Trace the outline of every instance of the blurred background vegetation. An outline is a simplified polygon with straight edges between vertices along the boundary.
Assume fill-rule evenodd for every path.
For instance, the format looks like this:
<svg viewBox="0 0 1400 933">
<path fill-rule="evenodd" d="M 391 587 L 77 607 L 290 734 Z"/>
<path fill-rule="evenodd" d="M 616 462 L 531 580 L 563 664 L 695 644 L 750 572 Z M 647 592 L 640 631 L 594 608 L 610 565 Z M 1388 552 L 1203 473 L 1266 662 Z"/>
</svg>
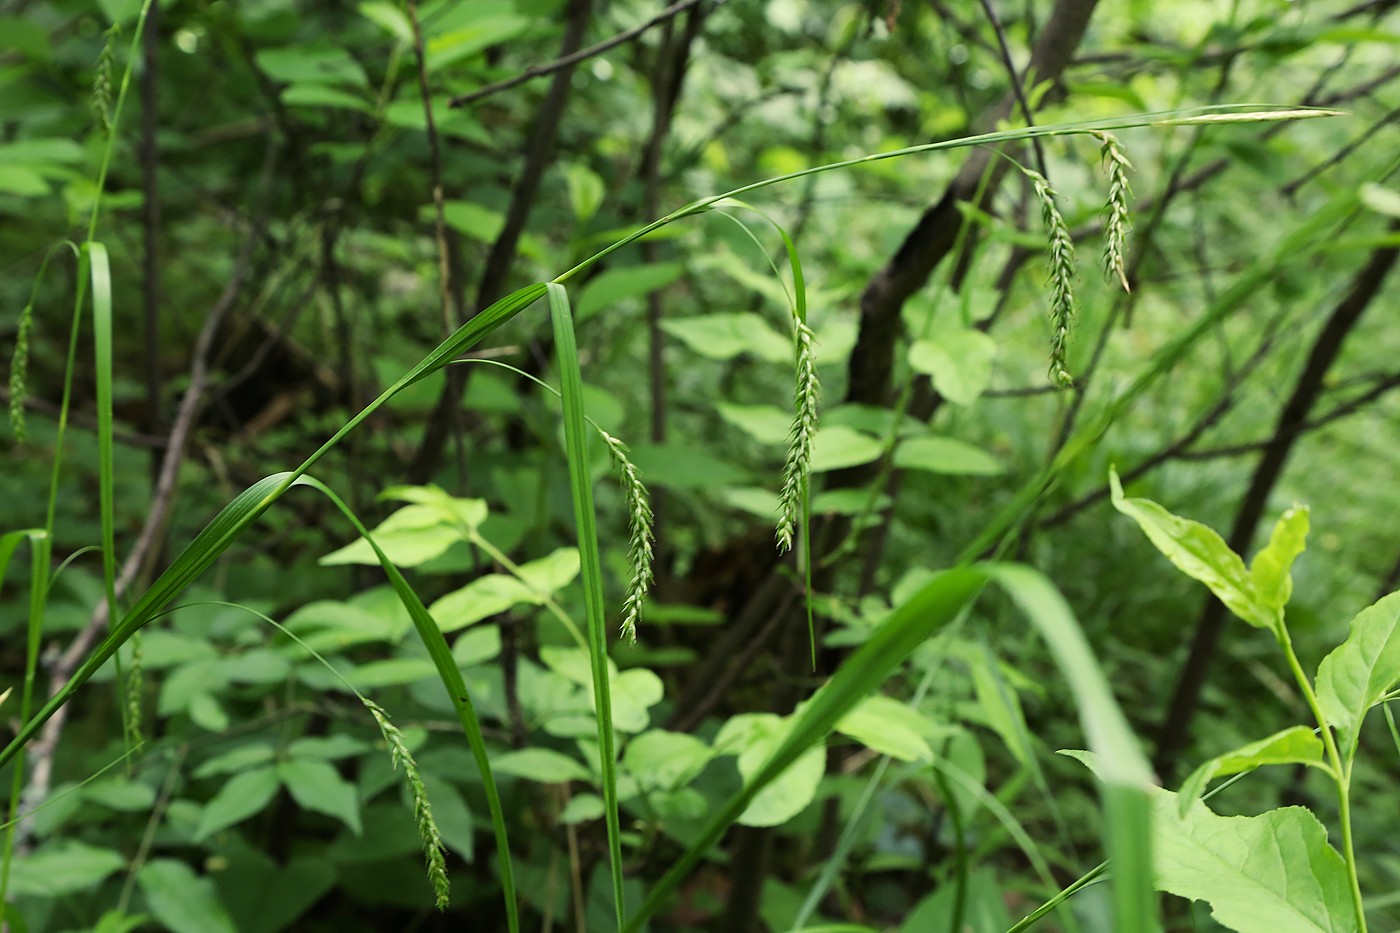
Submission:
<svg viewBox="0 0 1400 933">
<path fill-rule="evenodd" d="M 1148 127 L 1118 133 L 1134 168 L 1126 293 L 1099 263 L 1107 185 L 1096 141 L 1078 135 L 1004 150 L 1051 179 L 1080 250 L 1071 389 L 1051 384 L 1044 232 L 1029 183 L 986 149 L 915 155 L 766 188 L 751 199 L 791 232 L 803 261 L 824 394 L 813 497 L 818 670 L 812 671 L 796 565 L 771 543 L 793 384 L 786 297 L 754 239 L 711 213 L 609 257 L 573 288 L 590 416 L 628 445 L 655 498 L 658 578 L 637 646 L 617 645 L 627 735 L 654 735 L 625 749 L 628 897 L 643 893 L 740 777 L 722 739 L 744 713 L 789 713 L 917 582 L 952 563 L 1078 427 L 1151 367 L 1156 352 L 1211 312 L 1219 319 L 1025 512 L 997 552 L 1046 572 L 1069 598 L 1167 787 L 1198 761 L 1307 717 L 1263 634 L 1227 623 L 1199 587 L 1175 573 L 1107 502 L 1106 469 L 1114 463 L 1132 491 L 1216 527 L 1242 552 L 1293 502 L 1312 505 L 1311 551 L 1299 562 L 1290 619 L 1300 656 L 1318 659 L 1358 609 L 1399 586 L 1397 292 L 1400 13 L 1394 0 L 769 2 L 538 0 L 349 4 L 316 0 L 170 0 L 153 6 L 118 133 L 101 228 L 113 260 L 116 316 L 117 546 L 138 587 L 237 493 L 265 474 L 292 467 L 462 321 L 512 288 L 553 277 L 644 223 L 696 198 L 809 166 L 1033 121 L 1043 125 L 1228 102 L 1336 107 L 1345 116 L 1289 123 Z M 88 688 L 23 774 L 26 806 L 57 798 L 20 827 L 9 887 L 26 929 L 310 930 L 504 929 L 480 782 L 423 652 L 377 568 L 327 556 L 357 536 L 323 500 L 293 494 L 228 554 L 141 641 L 146 743 L 129 761 L 88 780 L 124 754 L 117 690 Z M 1053 751 L 1085 747 L 1069 696 L 1038 639 L 1003 604 L 987 599 L 967 622 L 912 658 L 885 693 L 906 701 L 931 670 L 933 686 L 891 748 L 856 728 L 832 738 L 823 769 L 781 791 L 791 815 L 736 830 L 651 929 L 788 930 L 885 752 L 897 753 L 816 916 L 896 930 L 1003 929 L 1098 861 L 1098 815 L 1088 774 Z M 5 531 L 43 524 L 67 354 L 73 261 L 49 247 L 85 227 L 108 113 L 140 4 L 124 0 L 10 0 L 0 12 L 0 351 L 10 360 L 32 295 L 27 378 L 1 389 L 28 429 L 3 428 L 0 509 Z M 565 615 L 583 615 L 556 401 L 507 369 L 474 362 L 428 378 L 397 398 L 315 471 L 372 525 L 396 510 L 384 488 L 429 483 L 487 505 L 483 547 L 404 534 L 393 552 L 428 605 L 512 563 L 529 566 Z M 445 623 L 500 760 L 527 928 L 604 930 L 613 923 L 588 700 L 567 633 L 540 599 L 507 595 Z M 94 393 L 83 329 L 57 503 L 56 562 L 40 676 L 53 677 L 101 601 Z M 448 913 L 433 912 L 414 823 L 372 721 L 319 664 L 253 613 L 265 613 L 309 640 L 405 728 L 442 826 L 455 893 Z M 1376 929 L 1400 926 L 1400 859 L 1389 801 L 1400 764 L 1380 725 L 1358 780 L 1359 851 Z M 554 380 L 549 324 L 536 309 L 501 328 L 477 354 Z M 1326 814 L 1331 800 L 1301 775 L 1259 772 L 1212 803 L 1227 814 L 1301 801 Z M 616 617 L 627 578 L 627 510 L 595 448 L 609 608 Z M 27 591 L 13 567 L 0 604 L 0 687 L 23 676 Z M 1045 928 L 1108 930 L 1106 900 L 1090 887 Z M 625 42 L 498 90 L 492 85 L 628 32 Z M 1174 928 L 1210 929 L 1206 911 L 1175 903 Z M 1310 220 L 1350 198 L 1343 222 L 1318 231 Z M 761 248 L 781 261 L 781 241 L 755 226 Z"/>
</svg>

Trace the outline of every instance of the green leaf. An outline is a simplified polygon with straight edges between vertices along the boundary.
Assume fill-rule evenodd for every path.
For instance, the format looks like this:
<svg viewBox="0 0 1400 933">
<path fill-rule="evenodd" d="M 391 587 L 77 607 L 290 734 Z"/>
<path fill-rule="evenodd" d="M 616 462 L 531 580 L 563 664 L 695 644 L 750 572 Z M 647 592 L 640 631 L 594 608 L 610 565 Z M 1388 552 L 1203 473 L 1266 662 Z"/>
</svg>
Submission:
<svg viewBox="0 0 1400 933">
<path fill-rule="evenodd" d="M 660 678 L 653 672 L 644 668 L 635 668 L 612 676 L 611 710 L 613 726 L 619 732 L 636 733 L 646 729 L 650 722 L 649 710 L 663 699 L 664 691 Z"/>
<path fill-rule="evenodd" d="M 992 374 L 992 365 L 997 349 L 996 342 L 983 331 L 970 329 L 941 331 L 936 339 L 916 341 L 909 350 L 909 365 L 917 372 L 930 375 L 938 392 L 957 404 L 965 406 L 973 404 L 987 388 Z"/>
<path fill-rule="evenodd" d="M 661 486 L 677 489 L 703 489 L 742 484 L 746 474 L 726 460 L 719 459 L 702 447 L 677 443 L 655 444 L 639 444 L 630 446 L 632 460 L 649 486 Z"/>
<path fill-rule="evenodd" d="M 503 574 L 487 574 L 436 601 L 428 610 L 444 633 L 453 632 L 500 613 L 520 604 L 537 604 L 540 597 L 528 586 L 515 577 Z"/>
<path fill-rule="evenodd" d="M 304 82 L 291 85 L 283 89 L 280 95 L 283 103 L 291 107 L 324 107 L 354 110 L 369 114 L 372 110 L 372 104 L 362 97 L 344 90 L 322 84 Z"/>
<path fill-rule="evenodd" d="M 359 12 L 368 19 L 382 28 L 400 42 L 406 45 L 412 44 L 414 38 L 411 23 L 406 14 L 395 4 L 384 2 L 363 2 L 358 5 Z"/>
<path fill-rule="evenodd" d="M 359 798 L 354 785 L 342 778 L 334 767 L 327 761 L 308 758 L 294 758 L 280 763 L 276 766 L 276 775 L 295 801 L 304 809 L 325 814 L 341 821 L 357 836 L 362 832 Z"/>
<path fill-rule="evenodd" d="M 566 587 L 578 577 L 580 566 L 578 550 L 572 547 L 558 548 L 547 556 L 519 566 L 519 578 L 535 593 L 542 596 L 551 596 Z"/>
<path fill-rule="evenodd" d="M 598 819 L 603 816 L 604 808 L 602 799 L 594 794 L 581 794 L 571 799 L 560 814 L 559 820 L 566 825 L 573 825 Z"/>
<path fill-rule="evenodd" d="M 1179 793 L 1180 814 L 1185 816 L 1190 804 L 1201 797 L 1208 783 L 1215 778 L 1246 772 L 1264 765 L 1279 764 L 1301 764 L 1320 767 L 1330 772 L 1323 764 L 1324 747 L 1320 738 L 1309 727 L 1295 726 L 1258 741 L 1246 744 L 1206 762 L 1193 771 L 1183 783 Z"/>
<path fill-rule="evenodd" d="M 1205 584 L 1230 611 L 1250 625 L 1275 631 L 1281 623 L 1281 613 L 1263 604 L 1252 578 L 1240 557 L 1231 550 L 1215 531 L 1202 524 L 1175 516 L 1151 500 L 1125 498 L 1116 471 L 1110 469 L 1109 478 L 1114 508 L 1135 520 L 1157 549 L 1185 574 Z"/>
<path fill-rule="evenodd" d="M 556 751 L 545 748 L 526 748 L 503 753 L 493 758 L 493 770 L 500 774 L 508 774 L 542 783 L 563 783 L 571 781 L 589 781 L 591 776 L 587 768 L 576 760 Z"/>
<path fill-rule="evenodd" d="M 1005 473 L 1005 467 L 996 458 L 975 446 L 953 438 L 937 436 L 923 436 L 904 440 L 896 447 L 893 458 L 894 465 L 902 469 L 916 469 L 940 474 L 990 476 Z"/>
<path fill-rule="evenodd" d="M 986 725 L 996 732 L 1018 763 L 1029 770 L 1038 773 L 1038 767 L 1030 740 L 1030 734 L 1018 696 L 993 667 L 997 662 L 989 650 L 984 648 L 981 657 L 972 659 L 971 670 L 978 706 Z"/>
<path fill-rule="evenodd" d="M 9 891 L 11 895 L 43 897 L 61 897 L 94 889 L 106 878 L 123 868 L 126 859 L 119 852 L 69 840 L 50 845 L 31 855 L 15 857 L 10 866 Z"/>
<path fill-rule="evenodd" d="M 714 750 L 702 740 L 690 734 L 654 729 L 639 734 L 627 744 L 622 757 L 624 765 L 642 787 L 664 790 L 672 790 L 686 785 L 697 776 L 714 755 Z"/>
<path fill-rule="evenodd" d="M 676 262 L 668 262 L 610 268 L 589 281 L 580 291 L 577 310 L 577 321 L 583 321 L 628 299 L 642 296 L 652 291 L 662 289 L 676 281 L 684 272 L 683 264 Z"/>
<path fill-rule="evenodd" d="M 475 17 L 470 25 L 452 29 L 428 39 L 425 51 L 426 66 L 430 72 L 445 68 L 463 59 L 477 55 L 492 46 L 506 42 L 526 31 L 531 25 L 531 20 L 509 13 Z"/>
<path fill-rule="evenodd" d="M 471 627 L 457 637 L 452 647 L 452 655 L 460 666 L 466 667 L 487 662 L 497 657 L 501 651 L 501 638 L 499 626 L 493 625 Z"/>
<path fill-rule="evenodd" d="M 1298 806 L 1276 809 L 1257 816 L 1219 817 L 1199 801 L 1193 801 L 1183 818 L 1175 794 L 1160 790 L 1154 792 L 1154 852 L 1158 888 L 1180 896 L 1209 903 L 1214 920 L 1233 931 L 1354 933 L 1357 927 L 1346 868 L 1341 856 L 1327 842 L 1327 831 L 1311 812 Z"/>
<path fill-rule="evenodd" d="M 236 928 L 226 909 L 217 896 L 214 882 L 210 878 L 198 876 L 186 863 L 169 859 L 159 859 L 146 864 L 138 873 L 138 881 L 152 915 L 171 933 L 236 933 Z"/>
<path fill-rule="evenodd" d="M 504 225 L 505 219 L 502 213 L 471 202 L 456 200 L 445 201 L 443 208 L 445 223 L 464 235 L 489 245 L 498 237 Z M 431 204 L 423 207 L 423 213 L 430 215 L 434 209 Z"/>
<path fill-rule="evenodd" d="M 355 668 L 347 673 L 348 678 L 360 691 L 369 691 L 387 687 L 416 683 L 432 679 L 435 672 L 434 663 L 426 658 L 391 658 L 368 662 Z"/>
<path fill-rule="evenodd" d="M 765 782 L 736 821 L 748 826 L 775 826 L 784 823 L 807 807 L 814 798 L 825 769 L 826 756 L 824 742 L 805 749 L 775 780 Z M 738 769 L 747 786 L 753 783 L 773 754 L 792 733 L 794 719 L 767 713 L 736 715 L 724 724 L 715 738 L 714 747 L 717 755 L 738 754 Z"/>
<path fill-rule="evenodd" d="M 262 767 L 258 769 L 237 774 L 227 781 L 215 796 L 205 805 L 193 837 L 196 842 L 201 841 L 221 830 L 240 822 L 265 808 L 279 788 L 275 767 Z"/>
<path fill-rule="evenodd" d="M 274 81 L 289 84 L 307 83 L 313 84 L 346 85 L 367 90 L 369 83 L 362 66 L 344 49 L 328 42 L 315 44 L 303 42 L 296 45 L 258 50 L 254 57 L 257 66 Z"/>
<path fill-rule="evenodd" d="M 453 545 L 465 539 L 460 532 L 443 521 L 443 516 L 437 508 L 421 505 L 410 505 L 393 513 L 372 531 L 375 540 L 390 561 L 401 567 L 414 567 L 440 556 Z M 374 566 L 379 560 L 372 547 L 362 538 L 321 558 L 321 565 L 361 564 Z"/>
<path fill-rule="evenodd" d="M 1346 640 L 1323 659 L 1319 666 L 1316 681 L 1318 703 L 1329 721 L 1352 747 L 1367 711 L 1400 682 L 1400 591 L 1383 598 L 1354 616 Z"/>
<path fill-rule="evenodd" d="M 884 450 L 884 445 L 880 440 L 846 427 L 837 425 L 820 427 L 814 441 L 811 468 L 813 473 L 842 469 L 868 463 L 880 457 Z"/>
<path fill-rule="evenodd" d="M 772 405 L 743 405 L 721 402 L 716 405 L 717 411 L 725 421 L 738 428 L 758 442 L 768 444 L 781 444 L 786 442 L 788 433 L 792 425 L 793 417 L 791 412 Z"/>
<path fill-rule="evenodd" d="M 570 203 L 576 220 L 580 223 L 585 223 L 595 215 L 604 198 L 605 192 L 604 183 L 597 173 L 582 163 L 575 162 L 568 165 L 565 171 Z M 584 298 L 581 294 L 576 318 L 581 319 L 584 315 L 583 306 Z"/>
<path fill-rule="evenodd" d="M 1361 202 L 1373 211 L 1392 218 L 1400 218 L 1400 193 L 1390 188 L 1369 182 L 1362 185 L 1359 192 Z"/>
<path fill-rule="evenodd" d="M 663 320 L 661 326 L 669 334 L 684 343 L 693 351 L 707 358 L 724 361 L 747 353 L 771 363 L 791 363 L 793 356 L 792 341 L 780 334 L 760 315 L 750 312 L 726 312 Z"/>
<path fill-rule="evenodd" d="M 1257 553 L 1251 564 L 1250 576 L 1260 600 L 1267 606 L 1281 613 L 1291 596 L 1292 590 L 1291 566 L 1306 548 L 1306 538 L 1309 528 L 1309 513 L 1306 506 L 1288 509 L 1275 525 L 1269 543 Z"/>
<path fill-rule="evenodd" d="M 862 700 L 834 724 L 834 730 L 855 739 L 874 751 L 904 761 L 929 762 L 934 758 L 927 736 L 938 727 L 907 705 L 883 694 L 875 694 Z"/>
</svg>

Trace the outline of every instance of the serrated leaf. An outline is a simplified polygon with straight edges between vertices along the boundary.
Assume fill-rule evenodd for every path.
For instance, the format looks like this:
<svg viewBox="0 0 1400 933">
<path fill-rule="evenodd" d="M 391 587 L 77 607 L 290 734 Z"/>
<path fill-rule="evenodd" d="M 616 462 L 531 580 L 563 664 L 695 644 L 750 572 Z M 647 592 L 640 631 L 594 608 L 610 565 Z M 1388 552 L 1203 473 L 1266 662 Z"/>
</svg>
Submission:
<svg viewBox="0 0 1400 933">
<path fill-rule="evenodd" d="M 1200 523 L 1178 517 L 1148 499 L 1125 498 L 1116 471 L 1110 470 L 1110 483 L 1113 505 L 1117 510 L 1134 519 L 1156 548 L 1184 573 L 1207 586 L 1231 612 L 1250 625 L 1274 631 L 1282 621 L 1278 612 L 1264 605 L 1242 560 L 1214 530 Z"/>
<path fill-rule="evenodd" d="M 958 405 L 972 405 L 986 389 L 990 381 L 997 346 L 993 338 L 978 329 L 968 329 L 941 331 L 936 339 L 916 341 L 909 350 L 909 363 L 912 369 L 930 376 L 937 391 Z"/>
<path fill-rule="evenodd" d="M 1388 595 L 1356 615 L 1351 622 L 1347 639 L 1325 657 L 1319 666 L 1316 681 L 1317 698 L 1324 714 L 1348 743 L 1354 742 L 1367 711 L 1400 682 L 1400 592 Z"/>
<path fill-rule="evenodd" d="M 1201 797 L 1207 784 L 1215 778 L 1246 772 L 1264 765 L 1287 764 L 1321 765 L 1323 761 L 1323 742 L 1312 730 L 1303 726 L 1295 726 L 1258 741 L 1246 744 L 1206 762 L 1193 771 L 1183 783 L 1179 793 L 1180 812 L 1184 816 L 1191 802 Z"/>
<path fill-rule="evenodd" d="M 1353 933 L 1357 928 L 1345 864 L 1339 854 L 1327 843 L 1327 831 L 1311 812 L 1301 807 L 1279 808 L 1257 816 L 1221 817 L 1196 800 L 1182 818 L 1175 794 L 1160 789 L 1153 794 L 1156 884 L 1160 889 L 1186 898 L 1208 902 L 1217 923 L 1242 933 L 1308 933 Z"/>
<path fill-rule="evenodd" d="M 1292 589 L 1291 566 L 1306 549 L 1306 539 L 1309 529 L 1309 512 L 1306 506 L 1288 509 L 1274 526 L 1269 543 L 1257 553 L 1251 564 L 1250 576 L 1260 599 L 1265 605 L 1281 612 L 1291 597 Z"/>
<path fill-rule="evenodd" d="M 205 806 L 194 833 L 194 840 L 198 842 L 261 811 L 271 800 L 279 787 L 275 767 L 262 767 L 255 770 L 242 772 L 229 779 L 214 797 Z"/>
<path fill-rule="evenodd" d="M 343 778 L 329 762 L 310 758 L 295 758 L 277 763 L 276 770 L 278 778 L 299 806 L 304 809 L 325 814 L 341 821 L 356 835 L 361 835 L 360 803 L 355 787 Z"/>
</svg>

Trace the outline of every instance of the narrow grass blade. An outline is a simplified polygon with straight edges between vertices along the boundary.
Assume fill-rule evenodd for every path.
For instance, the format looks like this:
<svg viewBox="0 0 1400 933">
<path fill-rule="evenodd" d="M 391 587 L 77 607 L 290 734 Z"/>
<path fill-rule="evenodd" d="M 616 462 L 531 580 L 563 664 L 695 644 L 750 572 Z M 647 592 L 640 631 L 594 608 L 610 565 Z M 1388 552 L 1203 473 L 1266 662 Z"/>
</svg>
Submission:
<svg viewBox="0 0 1400 933">
<path fill-rule="evenodd" d="M 615 910 L 619 927 L 626 923 L 617 790 L 616 757 L 608 666 L 607 630 L 604 616 L 603 581 L 587 445 L 588 432 L 583 408 L 582 383 L 574 328 L 567 290 L 560 284 L 549 283 L 548 292 L 564 413 L 565 446 L 576 521 L 582 580 L 584 586 L 604 804 Z"/>
<path fill-rule="evenodd" d="M 1156 784 L 1153 774 L 1070 608 L 1055 587 L 1040 573 L 1020 565 L 988 564 L 980 568 L 1005 591 L 1040 632 L 1073 693 L 1088 741 L 1099 763 L 1099 775 L 1104 784 L 1104 813 L 1108 853 L 1114 864 L 1112 879 L 1116 920 L 1114 929 L 1123 933 L 1155 933 L 1159 928 L 1151 862 L 1151 804 L 1148 791 Z"/>
<path fill-rule="evenodd" d="M 946 625 L 978 594 L 985 583 L 985 575 L 973 568 L 959 568 L 938 574 L 878 626 L 866 642 L 839 667 L 834 676 L 795 713 L 791 732 L 756 776 L 717 810 L 693 843 L 654 887 L 624 930 L 635 931 L 652 915 L 758 794 L 817 741 L 823 740 L 841 716 L 886 680 L 894 669 L 926 640 Z"/>
</svg>

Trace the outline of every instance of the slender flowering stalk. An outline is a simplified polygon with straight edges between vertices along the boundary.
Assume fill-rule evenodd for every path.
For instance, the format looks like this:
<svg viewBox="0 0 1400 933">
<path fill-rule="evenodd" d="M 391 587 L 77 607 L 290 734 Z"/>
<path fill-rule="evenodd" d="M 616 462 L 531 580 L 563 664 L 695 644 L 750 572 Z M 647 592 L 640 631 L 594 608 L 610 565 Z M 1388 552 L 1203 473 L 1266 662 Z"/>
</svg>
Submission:
<svg viewBox="0 0 1400 933">
<path fill-rule="evenodd" d="M 112 77 L 117 39 L 120 35 L 120 26 L 114 22 L 104 33 L 105 42 L 97 60 L 90 102 L 91 109 L 104 135 L 110 135 L 113 129 L 111 120 L 112 98 Z"/>
<path fill-rule="evenodd" d="M 779 520 L 776 531 L 777 545 L 780 553 L 792 548 L 796 525 L 802 514 L 804 497 L 810 472 L 813 444 L 817 426 L 820 389 L 815 366 L 814 336 L 808 325 L 794 312 L 794 328 L 796 375 L 794 401 L 794 419 L 790 430 L 779 505 Z"/>
<path fill-rule="evenodd" d="M 424 852 L 428 876 L 435 893 L 435 904 L 439 910 L 445 910 L 449 903 L 450 886 L 446 870 L 444 851 L 441 835 L 430 806 L 422 776 L 401 732 L 390 720 L 383 708 L 369 699 L 361 697 L 362 701 L 374 717 L 389 750 L 392 764 L 396 770 L 402 766 L 406 782 L 413 800 L 414 814 Z"/>
<path fill-rule="evenodd" d="M 1101 159 L 1109 178 L 1109 191 L 1105 211 L 1105 240 L 1103 257 L 1106 277 L 1116 277 L 1126 293 L 1130 288 L 1125 269 L 1126 236 L 1130 226 L 1128 205 L 1131 195 L 1128 173 L 1132 167 L 1120 142 L 1113 134 L 1095 131 L 1090 134 L 1101 142 Z"/>
<path fill-rule="evenodd" d="M 27 374 L 31 333 L 33 325 L 33 304 L 29 303 L 22 311 L 19 320 L 9 377 L 9 420 L 17 444 L 24 444 L 27 439 L 27 429 L 24 410 L 27 393 Z"/>
<path fill-rule="evenodd" d="M 1050 269 L 1052 334 L 1049 373 L 1050 378 L 1062 387 L 1070 387 L 1074 382 L 1067 369 L 1067 349 L 1076 314 L 1073 289 L 1075 274 L 1075 248 L 1069 229 L 1055 201 L 1056 193 L 1046 178 L 1035 170 L 1023 166 L 1022 170 L 1032 184 L 1036 198 L 1040 201 L 1043 221 L 1048 235 L 1048 258 Z"/>
<path fill-rule="evenodd" d="M 620 630 L 622 637 L 635 644 L 638 623 L 641 619 L 643 602 L 653 582 L 653 551 L 652 514 L 647 491 L 636 468 L 627 455 L 627 448 L 621 441 L 599 428 L 599 432 L 607 447 L 612 461 L 622 480 L 623 491 L 629 514 L 629 560 L 631 567 L 631 576 L 623 605 L 623 617 Z"/>
</svg>

